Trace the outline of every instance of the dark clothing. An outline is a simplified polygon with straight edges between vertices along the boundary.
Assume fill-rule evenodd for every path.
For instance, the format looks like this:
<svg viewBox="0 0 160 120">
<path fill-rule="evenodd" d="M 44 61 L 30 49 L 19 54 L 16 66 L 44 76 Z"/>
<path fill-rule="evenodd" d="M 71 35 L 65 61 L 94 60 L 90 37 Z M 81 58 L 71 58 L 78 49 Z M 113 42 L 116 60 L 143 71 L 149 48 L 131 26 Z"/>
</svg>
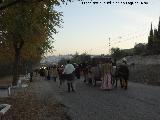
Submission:
<svg viewBox="0 0 160 120">
<path fill-rule="evenodd" d="M 68 91 L 69 93 L 72 88 L 73 93 L 75 91 L 73 87 L 73 84 L 71 83 L 67 83 L 68 87 Z"/>
<path fill-rule="evenodd" d="M 48 75 L 47 78 L 47 80 L 50 80 L 50 75 Z"/>
<path fill-rule="evenodd" d="M 39 70 L 39 73 L 41 77 L 44 77 L 45 76 L 45 72 L 43 68 Z"/>
<path fill-rule="evenodd" d="M 75 76 L 78 78 L 76 79 L 80 79 L 80 68 L 78 67 L 76 67 L 75 72 Z"/>
<path fill-rule="evenodd" d="M 66 79 L 67 81 L 71 81 L 74 80 L 74 76 L 73 73 L 71 74 L 65 74 Z"/>
<path fill-rule="evenodd" d="M 67 81 L 68 89 L 68 91 L 69 93 L 72 88 L 72 91 L 75 91 L 73 86 L 74 74 L 72 73 L 70 74 L 64 74 L 64 76 Z"/>
<path fill-rule="evenodd" d="M 119 66 L 118 67 L 118 68 L 116 72 L 116 78 L 119 78 L 120 80 L 121 86 L 123 89 L 123 86 L 126 90 L 128 86 L 129 72 L 129 70 L 127 65 L 121 65 Z M 116 81 L 116 85 L 117 87 L 117 83 Z"/>
<path fill-rule="evenodd" d="M 32 80 L 33 76 L 33 72 L 30 72 L 30 82 L 34 81 Z"/>
<path fill-rule="evenodd" d="M 127 66 L 128 65 L 121 65 L 119 66 L 118 67 L 118 73 L 120 77 L 121 75 L 123 79 L 124 78 L 126 80 L 128 80 L 129 76 L 129 70 Z"/>
<path fill-rule="evenodd" d="M 58 68 L 58 71 L 59 79 L 64 79 L 64 77 L 63 72 L 64 68 Z"/>
</svg>

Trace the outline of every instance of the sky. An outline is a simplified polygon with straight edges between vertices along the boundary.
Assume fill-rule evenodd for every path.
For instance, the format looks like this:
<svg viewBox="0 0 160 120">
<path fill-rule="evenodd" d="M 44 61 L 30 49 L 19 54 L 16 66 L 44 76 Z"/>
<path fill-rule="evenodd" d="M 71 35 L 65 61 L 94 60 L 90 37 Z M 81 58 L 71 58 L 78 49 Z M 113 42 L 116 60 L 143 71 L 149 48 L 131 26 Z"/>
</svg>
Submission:
<svg viewBox="0 0 160 120">
<path fill-rule="evenodd" d="M 99 0 L 95 2 L 102 2 L 104 3 L 94 4 L 93 3 L 94 0 L 81 0 L 84 2 L 93 2 L 87 4 L 83 4 L 77 0 L 74 0 L 74 2 L 66 4 L 61 4 L 61 7 L 56 7 L 56 11 L 57 10 L 64 13 L 62 18 L 64 23 L 62 23 L 63 28 L 58 29 L 58 34 L 53 35 L 55 39 L 54 46 L 55 51 L 50 55 L 58 55 L 75 54 L 77 51 L 80 55 L 85 52 L 89 54 L 97 55 L 100 54 L 109 54 L 109 48 L 115 47 L 118 47 L 122 49 L 126 49 L 133 48 L 136 43 L 147 43 L 148 39 L 148 35 L 150 30 L 151 22 L 153 23 L 153 28 L 157 28 L 159 20 L 160 12 L 160 0 L 131 0 L 137 2 L 148 2 L 148 4 L 139 4 L 141 3 L 131 5 L 127 4 L 106 4 L 103 2 L 111 1 L 109 0 Z M 125 1 L 130 2 L 130 0 L 111 0 L 113 2 L 118 2 Z M 110 47 L 109 46 L 109 37 L 110 39 Z"/>
</svg>

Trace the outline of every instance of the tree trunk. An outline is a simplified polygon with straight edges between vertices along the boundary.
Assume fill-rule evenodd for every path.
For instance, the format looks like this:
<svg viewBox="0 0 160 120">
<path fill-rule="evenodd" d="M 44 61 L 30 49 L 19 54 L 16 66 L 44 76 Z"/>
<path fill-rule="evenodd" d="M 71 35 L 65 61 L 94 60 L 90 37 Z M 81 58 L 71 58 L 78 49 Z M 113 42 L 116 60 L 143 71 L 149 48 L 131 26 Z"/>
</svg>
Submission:
<svg viewBox="0 0 160 120">
<path fill-rule="evenodd" d="M 19 69 L 20 65 L 19 67 L 20 61 L 20 56 L 21 50 L 24 44 L 24 41 L 22 39 L 19 41 L 15 41 L 14 40 L 13 45 L 15 52 L 14 60 L 13 71 L 13 80 L 12 84 L 13 86 L 17 85 L 17 82 L 19 78 Z M 20 36 L 19 38 L 21 38 Z"/>
<path fill-rule="evenodd" d="M 14 63 L 13 70 L 13 80 L 12 85 L 17 85 L 17 83 L 19 76 L 19 70 L 20 56 L 20 49 L 18 48 L 16 48 L 15 51 Z"/>
</svg>

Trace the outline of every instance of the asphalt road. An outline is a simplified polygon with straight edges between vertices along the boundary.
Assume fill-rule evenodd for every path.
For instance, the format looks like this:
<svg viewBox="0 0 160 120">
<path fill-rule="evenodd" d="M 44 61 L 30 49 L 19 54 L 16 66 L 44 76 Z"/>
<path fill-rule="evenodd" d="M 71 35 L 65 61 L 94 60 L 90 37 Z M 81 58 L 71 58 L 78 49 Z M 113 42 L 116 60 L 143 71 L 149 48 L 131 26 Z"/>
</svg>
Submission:
<svg viewBox="0 0 160 120">
<path fill-rule="evenodd" d="M 111 91 L 104 91 L 100 90 L 100 83 L 95 87 L 89 86 L 80 80 L 76 80 L 76 92 L 72 92 L 68 93 L 67 90 L 67 86 L 64 84 L 60 89 L 58 86 L 58 82 L 50 81 L 48 81 L 52 87 L 53 94 L 59 102 L 60 102 L 66 106 L 68 113 L 68 114 L 72 119 L 73 120 L 160 120 L 160 87 L 146 85 L 135 83 L 129 82 L 128 90 L 121 89 L 120 86 L 118 88 L 114 89 Z"/>
</svg>

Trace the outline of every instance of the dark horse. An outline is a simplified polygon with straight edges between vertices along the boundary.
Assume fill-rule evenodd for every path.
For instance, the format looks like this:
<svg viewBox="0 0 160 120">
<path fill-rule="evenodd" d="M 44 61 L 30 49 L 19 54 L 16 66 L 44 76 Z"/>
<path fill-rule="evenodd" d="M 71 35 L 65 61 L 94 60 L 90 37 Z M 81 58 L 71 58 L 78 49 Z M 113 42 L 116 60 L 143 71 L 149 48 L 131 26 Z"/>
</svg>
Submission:
<svg viewBox="0 0 160 120">
<path fill-rule="evenodd" d="M 113 86 L 114 84 L 116 88 L 117 86 L 117 81 L 120 80 L 121 89 L 122 88 L 127 89 L 128 85 L 129 74 L 129 70 L 127 65 L 120 65 L 116 67 L 116 71 L 115 72 L 112 76 Z"/>
</svg>

